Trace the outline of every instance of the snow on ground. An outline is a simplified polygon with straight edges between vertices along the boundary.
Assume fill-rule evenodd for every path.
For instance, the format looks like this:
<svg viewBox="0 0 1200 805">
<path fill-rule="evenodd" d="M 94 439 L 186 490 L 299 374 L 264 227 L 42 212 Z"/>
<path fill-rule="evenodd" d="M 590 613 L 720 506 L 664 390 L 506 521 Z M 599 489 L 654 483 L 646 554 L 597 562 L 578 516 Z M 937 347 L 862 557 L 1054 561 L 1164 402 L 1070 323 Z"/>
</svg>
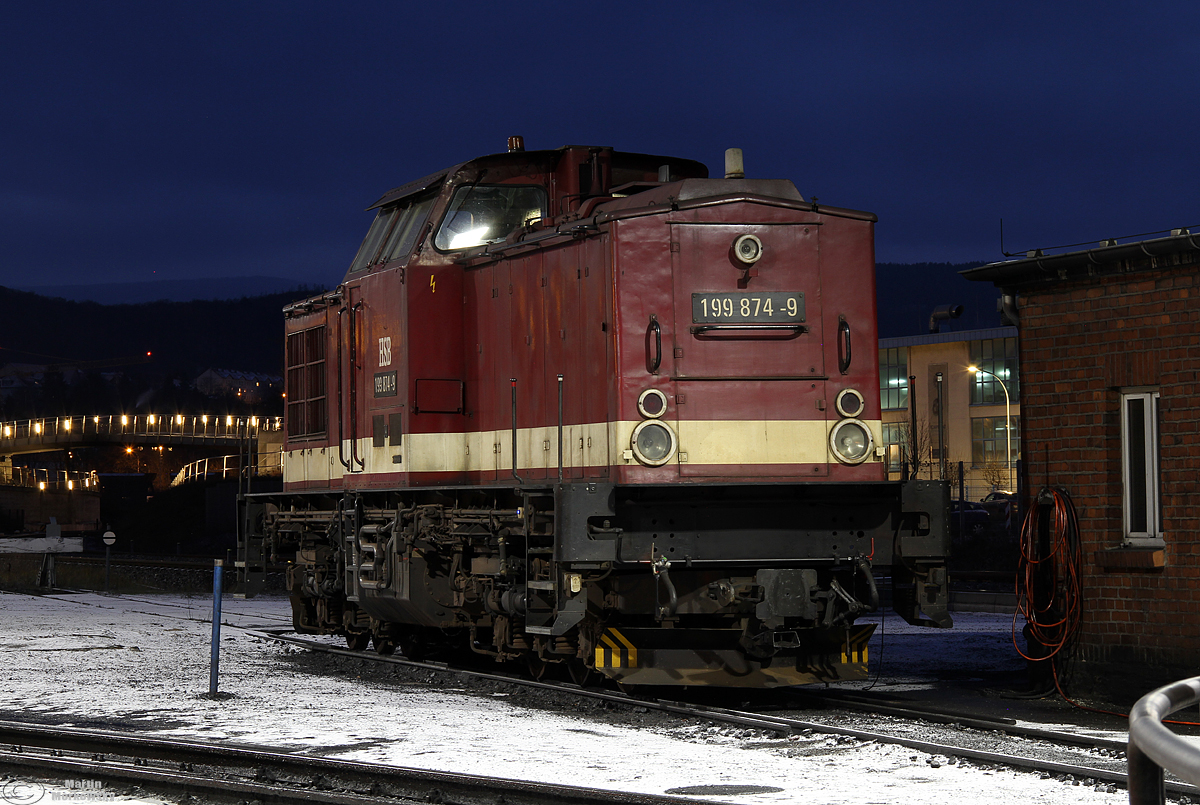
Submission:
<svg viewBox="0 0 1200 805">
<path fill-rule="evenodd" d="M 222 630 L 220 689 L 233 698 L 208 699 L 212 598 L 174 596 L 122 597 L 80 593 L 38 597 L 0 592 L 0 639 L 6 683 L 0 690 L 0 718 L 51 721 L 83 727 L 129 729 L 145 735 L 179 736 L 264 746 L 354 760 L 658 794 L 671 792 L 731 803 L 784 803 L 859 805 L 910 802 L 1001 805 L 1021 803 L 1125 803 L 1127 795 L 1045 779 L 1035 774 L 951 764 L 904 748 L 817 735 L 778 740 L 707 725 L 686 726 L 663 733 L 576 715 L 525 708 L 501 695 L 389 681 L 389 665 L 344 678 L 314 674 L 287 659 L 300 650 L 226 626 Z M 285 628 L 291 623 L 286 598 L 223 601 L 223 622 L 246 628 Z M 964 639 L 1007 640 L 1008 615 L 959 619 Z M 890 684 L 921 684 L 902 675 Z M 898 638 L 902 633 L 892 620 L 887 627 Z M 720 794 L 740 788 L 760 793 Z"/>
</svg>

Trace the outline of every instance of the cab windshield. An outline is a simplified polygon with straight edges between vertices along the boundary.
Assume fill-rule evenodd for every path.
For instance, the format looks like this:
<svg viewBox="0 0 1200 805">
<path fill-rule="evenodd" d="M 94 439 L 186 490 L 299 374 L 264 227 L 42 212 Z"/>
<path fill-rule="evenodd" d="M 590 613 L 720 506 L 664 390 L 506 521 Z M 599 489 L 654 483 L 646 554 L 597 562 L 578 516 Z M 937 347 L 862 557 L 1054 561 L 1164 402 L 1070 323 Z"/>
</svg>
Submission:
<svg viewBox="0 0 1200 805">
<path fill-rule="evenodd" d="M 502 240 L 512 232 L 544 217 L 547 204 L 546 190 L 539 186 L 503 185 L 471 185 L 458 188 L 455 193 L 434 239 L 434 246 L 442 252 L 467 248 Z"/>
<path fill-rule="evenodd" d="M 411 198 L 401 203 L 384 208 L 379 211 L 349 269 L 351 274 L 364 270 L 373 265 L 408 258 L 415 245 L 416 238 L 428 215 L 436 195 L 428 195 L 424 197 Z"/>
</svg>

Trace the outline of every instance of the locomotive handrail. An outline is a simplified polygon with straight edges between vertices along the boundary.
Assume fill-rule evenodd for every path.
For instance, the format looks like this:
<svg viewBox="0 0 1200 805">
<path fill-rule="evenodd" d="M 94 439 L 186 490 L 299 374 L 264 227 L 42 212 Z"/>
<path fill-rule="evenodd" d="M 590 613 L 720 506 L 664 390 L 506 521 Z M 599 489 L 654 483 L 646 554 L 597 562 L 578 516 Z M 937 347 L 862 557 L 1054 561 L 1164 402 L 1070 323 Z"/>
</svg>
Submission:
<svg viewBox="0 0 1200 805">
<path fill-rule="evenodd" d="M 839 318 L 838 335 L 839 370 L 841 374 L 846 374 L 852 361 L 851 340 L 850 326 L 844 317 Z"/>
<path fill-rule="evenodd" d="M 358 310 L 364 307 L 364 303 L 361 299 L 349 308 L 349 324 L 351 332 L 348 341 L 350 364 L 349 393 L 350 412 L 351 472 L 360 472 L 365 470 L 365 463 L 358 454 L 358 371 L 361 367 L 359 360 L 359 334 L 360 330 Z M 354 469 L 354 464 L 358 464 L 358 470 Z"/>
<path fill-rule="evenodd" d="M 1200 785 L 1200 749 L 1164 726 L 1161 721 L 1174 712 L 1200 703 L 1200 677 L 1192 677 L 1157 689 L 1140 698 L 1129 715 L 1129 739 L 1127 753 L 1129 802 L 1133 805 L 1160 805 L 1165 802 L 1164 768 L 1193 784 Z"/>
<path fill-rule="evenodd" d="M 766 324 L 741 323 L 737 324 L 715 324 L 695 325 L 690 328 L 692 334 L 701 338 L 714 338 L 728 340 L 791 340 L 798 337 L 809 330 L 808 326 L 801 324 Z M 757 333 L 755 332 L 778 333 L 780 335 L 755 335 L 751 334 L 733 335 L 733 333 Z M 729 333 L 732 335 L 719 335 L 719 333 Z"/>
<path fill-rule="evenodd" d="M 651 314 L 646 334 L 646 364 L 648 373 L 652 374 L 656 374 L 661 364 L 662 355 L 661 332 L 661 327 L 655 314 Z M 655 357 L 651 361 L 650 350 L 650 338 L 652 332 L 654 336 L 655 348 Z"/>
<path fill-rule="evenodd" d="M 339 460 L 347 472 L 351 471 L 351 464 L 345 459 L 344 442 L 345 420 L 343 403 L 344 397 L 343 377 L 345 369 L 343 359 L 344 350 L 342 346 L 343 340 L 342 324 L 343 318 L 348 309 L 344 306 L 338 310 L 337 325 L 337 337 L 338 341 L 337 354 L 337 411 L 338 433 L 338 452 Z"/>
</svg>

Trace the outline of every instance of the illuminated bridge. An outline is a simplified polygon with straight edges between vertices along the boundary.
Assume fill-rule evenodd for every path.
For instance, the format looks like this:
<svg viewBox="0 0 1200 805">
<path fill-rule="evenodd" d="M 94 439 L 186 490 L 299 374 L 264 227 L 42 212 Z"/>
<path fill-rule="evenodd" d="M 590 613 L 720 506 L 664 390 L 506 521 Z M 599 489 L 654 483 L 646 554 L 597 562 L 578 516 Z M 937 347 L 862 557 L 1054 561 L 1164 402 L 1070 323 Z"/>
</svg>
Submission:
<svg viewBox="0 0 1200 805">
<path fill-rule="evenodd" d="M 102 444 L 207 445 L 233 444 L 246 438 L 257 438 L 260 432 L 280 431 L 282 424 L 282 417 L 239 417 L 224 415 L 181 415 L 163 416 L 149 415 L 69 416 L 23 420 L 0 423 L 0 455 L 9 456 Z"/>
<path fill-rule="evenodd" d="M 47 417 L 0 423 L 0 485 L 33 486 L 43 489 L 74 489 L 95 486 L 95 474 L 90 472 L 72 472 L 13 467 L 11 461 L 12 456 L 72 449 L 78 447 L 119 444 L 130 450 L 138 445 L 167 446 L 227 446 L 234 455 L 214 459 L 223 477 L 242 455 L 259 456 L 259 441 L 281 441 L 282 417 L 270 417 L 219 415 L 170 415 L 140 414 L 132 415 Z M 180 475 L 182 480 L 198 480 L 215 474 L 205 459 L 195 463 L 201 469 L 188 465 Z M 264 458 L 250 460 L 250 465 L 256 467 Z M 272 463 L 278 467 L 277 455 Z M 264 466 L 267 474 L 274 474 Z"/>
</svg>

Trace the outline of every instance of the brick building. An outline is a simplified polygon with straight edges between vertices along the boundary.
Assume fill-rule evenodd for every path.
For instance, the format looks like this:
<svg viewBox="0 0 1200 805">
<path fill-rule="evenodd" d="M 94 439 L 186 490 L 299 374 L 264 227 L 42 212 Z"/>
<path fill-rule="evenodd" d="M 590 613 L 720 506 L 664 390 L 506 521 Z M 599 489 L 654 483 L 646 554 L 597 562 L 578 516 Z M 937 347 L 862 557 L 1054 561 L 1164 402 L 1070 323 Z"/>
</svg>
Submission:
<svg viewBox="0 0 1200 805">
<path fill-rule="evenodd" d="M 1075 678 L 1086 685 L 1137 696 L 1160 683 L 1194 675 L 1200 662 L 1200 388 L 1200 239 L 1180 229 L 1168 237 L 1126 244 L 1106 240 L 1098 248 L 1048 256 L 1036 251 L 1021 259 L 964 271 L 967 279 L 992 282 L 1002 289 L 1007 309 L 1018 321 L 1025 488 L 1064 487 L 1073 498 L 1079 518 L 1082 551 L 1080 631 L 1071 656 Z"/>
</svg>

